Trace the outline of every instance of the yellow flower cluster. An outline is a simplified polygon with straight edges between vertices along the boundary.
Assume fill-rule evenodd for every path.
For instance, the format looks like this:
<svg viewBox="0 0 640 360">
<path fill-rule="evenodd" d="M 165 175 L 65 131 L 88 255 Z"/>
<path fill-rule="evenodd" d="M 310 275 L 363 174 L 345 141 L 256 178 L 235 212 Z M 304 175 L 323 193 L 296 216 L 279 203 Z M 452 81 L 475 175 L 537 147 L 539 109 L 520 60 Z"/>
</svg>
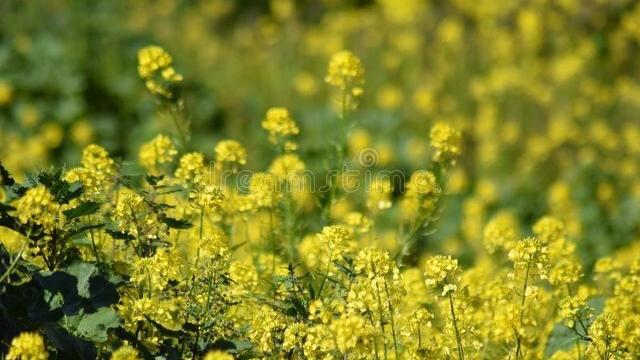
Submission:
<svg viewBox="0 0 640 360">
<path fill-rule="evenodd" d="M 249 189 L 251 198 L 255 203 L 256 207 L 272 208 L 278 204 L 282 197 L 282 193 L 281 184 L 277 176 L 272 173 L 267 172 L 265 173 L 255 173 L 251 178 Z"/>
<path fill-rule="evenodd" d="M 145 85 L 149 91 L 153 94 L 168 98 L 172 98 L 174 95 L 170 87 L 177 83 L 181 82 L 183 79 L 182 75 L 178 74 L 172 66 L 173 58 L 164 49 L 158 46 L 148 46 L 138 50 L 138 72 L 141 78 L 145 81 Z"/>
<path fill-rule="evenodd" d="M 283 180 L 288 180 L 292 181 L 301 176 L 306 167 L 305 163 L 302 161 L 298 155 L 292 153 L 288 153 L 280 156 L 274 159 L 270 166 L 269 170 L 278 177 Z"/>
<path fill-rule="evenodd" d="M 202 181 L 205 170 L 204 155 L 198 152 L 186 153 L 180 158 L 178 167 L 175 171 L 175 177 L 184 184 L 196 184 Z"/>
<path fill-rule="evenodd" d="M 117 169 L 114 160 L 109 157 L 109 153 L 103 148 L 97 145 L 93 144 L 88 146 L 83 150 L 81 162 L 82 166 L 71 169 L 65 174 L 65 179 L 70 182 L 74 182 L 78 181 L 82 183 L 84 189 L 83 196 L 88 199 L 99 201 L 104 201 L 111 192 L 111 189 L 115 182 Z"/>
<path fill-rule="evenodd" d="M 44 360 L 48 359 L 49 354 L 48 354 L 43 337 L 39 333 L 23 332 L 12 340 L 9 351 L 6 355 L 6 360 Z"/>
<path fill-rule="evenodd" d="M 152 140 L 141 147 L 139 151 L 138 158 L 140 165 L 146 170 L 151 173 L 158 173 L 159 171 L 158 167 L 172 162 L 177 153 L 177 151 L 171 139 L 165 135 L 159 134 Z"/>
<path fill-rule="evenodd" d="M 361 85 L 364 81 L 364 69 L 359 58 L 349 51 L 345 50 L 335 53 L 332 57 L 329 63 L 327 74 L 325 81 L 331 85 L 343 90 L 356 85 Z M 360 88 L 351 90 L 361 93 L 362 89 Z"/>
<path fill-rule="evenodd" d="M 352 240 L 352 235 L 350 231 L 345 227 L 340 225 L 333 225 L 324 227 L 319 235 L 321 245 L 330 251 L 328 252 L 340 252 L 344 250 Z"/>
<path fill-rule="evenodd" d="M 392 190 L 392 185 L 388 179 L 382 178 L 375 178 L 370 182 L 367 192 L 367 199 L 366 206 L 373 211 L 385 210 L 392 206 L 391 197 Z"/>
<path fill-rule="evenodd" d="M 119 348 L 115 351 L 113 353 L 111 356 L 111 360 L 138 360 L 140 359 L 138 351 L 136 349 L 129 345 L 124 345 Z"/>
<path fill-rule="evenodd" d="M 513 264 L 515 270 L 525 272 L 525 278 L 535 273 L 543 280 L 548 277 L 549 257 L 547 244 L 535 237 L 529 237 L 517 242 L 514 248 L 510 251 L 508 255 Z"/>
<path fill-rule="evenodd" d="M 578 46 L 577 51 L 538 57 L 556 48 L 539 35 L 563 14 L 580 14 L 583 22 L 594 20 L 570 0 L 541 12 L 539 3 L 502 4 L 455 1 L 460 16 L 425 21 L 420 14 L 439 4 L 416 1 L 397 2 L 380 0 L 348 14 L 335 10 L 327 11 L 331 25 L 373 36 L 366 42 L 394 44 L 380 56 L 380 65 L 399 78 L 412 76 L 412 65 L 403 62 L 426 44 L 413 26 L 434 20 L 433 46 L 440 51 L 424 61 L 437 70 L 421 76 L 416 90 L 390 83 L 392 79 L 372 71 L 380 85 L 374 100 L 383 108 L 382 118 L 402 109 L 413 119 L 438 119 L 429 132 L 429 144 L 409 133 L 402 147 L 338 120 L 337 137 L 326 140 L 321 132 L 318 143 L 332 143 L 316 157 L 315 142 L 299 151 L 291 139 L 301 131 L 287 108 L 270 108 L 261 123 L 271 143 L 277 145 L 272 157 L 249 159 L 245 145 L 225 138 L 214 147 L 196 142 L 177 150 L 168 136 L 160 135 L 141 147 L 137 160 L 148 176 L 137 177 L 121 171 L 104 148 L 92 144 L 83 151 L 82 166 L 69 171 L 64 178 L 83 183 L 83 200 L 100 201 L 102 208 L 88 219 L 73 221 L 93 228 L 86 238 L 77 236 L 67 239 L 76 261 L 92 262 L 119 281 L 118 301 L 110 307 L 117 312 L 123 331 L 105 333 L 109 340 L 97 346 L 100 358 L 137 359 L 148 352 L 159 358 L 174 350 L 184 358 L 363 359 L 635 359 L 640 353 L 640 264 L 636 222 L 628 219 L 636 213 L 639 132 L 632 126 L 590 119 L 591 109 L 638 100 L 640 92 L 630 79 L 612 87 L 594 79 L 575 78 L 600 50 L 589 41 Z M 51 233 L 59 229 L 74 233 L 48 187 L 29 183 L 21 197 L 19 187 L 2 187 L 0 201 L 12 201 L 20 225 L 36 225 Z M 334 88 L 341 119 L 354 110 L 363 93 L 364 71 L 361 60 L 346 50 L 332 56 L 325 81 Z M 151 92 L 166 99 L 177 100 L 173 87 L 183 79 L 172 67 L 172 59 L 163 49 L 151 46 L 139 52 L 139 74 Z M 460 87 L 458 72 L 476 70 L 456 68 L 466 38 L 493 40 L 487 68 Z M 562 104 L 534 131 L 512 120 L 514 109 L 539 106 L 546 110 L 556 109 L 557 86 L 593 99 L 593 103 Z M 627 230 L 620 232 L 593 233 L 614 238 L 605 258 L 585 258 L 586 236 L 592 233 L 590 216 Z M 376 166 L 400 164 L 401 181 L 369 176 L 372 169 L 345 158 L 370 146 L 379 151 Z M 44 338 L 29 332 L 14 339 L 7 358 L 47 355 Z M 298 3 L 276 0 L 270 5 L 279 22 L 260 22 L 264 38 L 271 39 L 296 12 Z M 310 54 L 340 48 L 347 39 L 319 24 L 328 34 L 304 33 Z M 248 177 L 217 183 L 223 170 L 248 165 L 268 165 Z M 508 56 L 521 50 L 519 62 L 532 66 L 531 74 L 523 73 Z M 386 23 L 392 30 L 386 35 L 357 24 Z M 538 170 L 573 168 L 568 179 Z M 626 159 L 607 166 L 602 154 L 617 154 Z M 230 12 L 234 5 L 223 1 L 201 6 L 209 10 L 226 6 Z M 634 33 L 634 16 L 624 13 L 624 28 Z M 454 166 L 462 156 L 463 137 L 473 156 Z M 507 109 L 501 103 L 515 90 L 522 92 Z M 313 74 L 299 80 L 310 93 Z M 604 47 L 627 47 L 619 37 Z M 328 175 L 327 183 L 315 184 L 313 175 Z M 514 25 L 516 35 L 504 31 L 504 24 Z M 35 114 L 27 114 L 25 123 L 37 123 Z M 622 57 L 612 67 L 623 67 L 629 60 Z M 550 186 L 546 195 L 534 181 Z M 502 161 L 513 158 L 516 171 Z M 451 94 L 462 92 L 470 104 Z M 86 256 L 89 239 L 94 255 Z M 616 199 L 629 197 L 621 208 Z M 575 188 L 573 177 L 584 177 Z M 228 345 L 229 351 L 209 351 Z M 368 122 L 367 112 L 357 121 Z M 578 157 L 581 165 L 569 167 Z M 294 19 L 286 28 L 296 29 Z"/>
<path fill-rule="evenodd" d="M 230 165 L 245 165 L 247 160 L 247 153 L 245 148 L 238 142 L 234 140 L 222 140 L 216 145 L 215 150 L 215 160 L 221 165 L 225 164 Z"/>
<path fill-rule="evenodd" d="M 462 142 L 461 133 L 449 124 L 442 122 L 438 122 L 432 127 L 429 135 L 431 144 L 435 151 L 433 157 L 434 161 L 442 162 L 453 161 L 461 154 L 462 150 L 461 151 Z"/>
<path fill-rule="evenodd" d="M 362 87 L 364 83 L 364 68 L 359 58 L 349 51 L 344 50 L 334 54 L 331 58 L 328 67 L 327 74 L 325 78 L 326 82 L 337 89 L 336 102 L 340 107 L 340 117 L 344 118 L 348 112 L 356 109 L 358 104 L 357 99 L 363 95 L 364 91 Z"/>
<path fill-rule="evenodd" d="M 430 287 L 434 287 L 445 283 L 450 284 L 458 280 L 460 270 L 458 266 L 458 261 L 450 256 L 438 255 L 427 259 L 425 267 L 425 283 Z"/>
<path fill-rule="evenodd" d="M 518 237 L 518 226 L 517 220 L 510 212 L 500 212 L 493 217 L 486 225 L 483 232 L 483 244 L 489 253 L 494 253 L 495 251 L 500 249 L 508 251 L 514 247 Z"/>
<path fill-rule="evenodd" d="M 425 196 L 433 195 L 439 193 L 439 188 L 435 177 L 433 173 L 428 171 L 421 170 L 413 173 L 407 186 L 407 192 L 418 195 Z"/>
<path fill-rule="evenodd" d="M 124 232 L 136 238 L 138 242 L 153 241 L 164 236 L 164 228 L 158 217 L 158 214 L 150 207 L 148 202 L 141 196 L 137 194 L 128 192 L 123 192 L 119 197 L 112 215 L 114 220 Z M 142 244 L 137 244 L 137 246 L 142 246 Z"/>
<path fill-rule="evenodd" d="M 261 122 L 261 126 L 269 133 L 269 141 L 275 144 L 279 144 L 284 141 L 287 137 L 293 136 L 298 134 L 299 130 L 288 109 L 281 107 L 274 107 L 267 110 L 264 120 Z"/>
<path fill-rule="evenodd" d="M 189 199 L 198 207 L 202 209 L 213 210 L 220 209 L 222 206 L 222 202 L 224 198 L 224 195 L 222 191 L 218 186 L 205 184 L 197 184 L 191 191 L 189 195 Z"/>
<path fill-rule="evenodd" d="M 205 355 L 203 359 L 206 360 L 233 360 L 233 356 L 227 353 L 220 351 L 210 351 Z"/>
<path fill-rule="evenodd" d="M 61 211 L 61 205 L 57 203 L 55 199 L 48 189 L 43 185 L 38 185 L 37 187 L 31 188 L 21 197 L 16 202 L 16 212 L 19 220 L 24 224 L 31 224 L 42 227 L 46 232 L 51 233 L 57 228 L 61 228 L 64 224 L 65 218 Z"/>
</svg>

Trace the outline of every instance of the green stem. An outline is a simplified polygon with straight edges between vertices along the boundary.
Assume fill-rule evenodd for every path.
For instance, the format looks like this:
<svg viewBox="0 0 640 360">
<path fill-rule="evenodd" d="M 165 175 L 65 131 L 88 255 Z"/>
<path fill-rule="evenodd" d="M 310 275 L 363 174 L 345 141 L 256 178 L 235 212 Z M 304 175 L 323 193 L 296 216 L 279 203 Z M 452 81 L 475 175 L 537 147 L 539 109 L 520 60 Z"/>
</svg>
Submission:
<svg viewBox="0 0 640 360">
<path fill-rule="evenodd" d="M 580 338 L 576 338 L 576 343 L 578 354 L 578 360 L 582 360 L 582 357 L 580 345 Z"/>
<path fill-rule="evenodd" d="M 292 263 L 294 260 L 294 228 L 295 226 L 294 221 L 294 217 L 292 209 L 293 209 L 293 201 L 290 189 L 287 189 L 286 196 L 287 194 L 286 205 L 286 212 L 287 234 L 288 245 L 289 259 L 289 263 Z M 287 187 L 291 185 L 290 183 L 287 183 Z"/>
<path fill-rule="evenodd" d="M 101 262 L 101 261 L 97 247 L 95 241 L 93 231 L 93 229 L 90 229 L 90 236 L 92 244 L 92 247 L 96 261 L 99 265 Z"/>
<path fill-rule="evenodd" d="M 187 137 L 180 123 L 180 119 L 177 117 L 181 115 L 176 105 L 176 107 L 170 107 L 169 110 L 170 116 L 179 136 L 180 144 L 183 150 L 183 151 L 187 151 L 188 147 Z"/>
<path fill-rule="evenodd" d="M 375 286 L 378 303 L 379 315 L 379 323 L 382 330 L 384 356 L 385 360 L 388 358 L 387 352 L 386 337 L 386 333 L 385 331 L 383 318 L 382 303 L 380 295 L 380 292 L 377 286 Z"/>
<path fill-rule="evenodd" d="M 399 353 L 397 343 L 395 327 L 395 323 L 392 304 L 391 301 L 389 292 L 387 284 L 385 279 L 384 285 L 389 308 L 391 324 L 392 336 L 394 342 L 394 346 L 395 358 L 399 360 Z"/>
<path fill-rule="evenodd" d="M 453 299 L 451 292 L 449 292 L 449 296 L 450 310 L 456 338 L 458 354 L 459 356 L 459 360 L 464 360 L 464 353 L 460 335 L 458 328 L 457 321 L 454 308 Z"/>
<path fill-rule="evenodd" d="M 18 253 L 11 263 L 10 265 L 0 279 L 0 283 L 2 283 L 5 279 L 9 277 L 12 272 L 20 259 L 24 251 L 28 245 L 28 241 L 26 241 L 22 246 Z"/>
<path fill-rule="evenodd" d="M 330 253 L 330 254 L 328 263 L 324 274 L 323 279 L 320 285 L 319 292 L 318 290 L 317 298 L 321 298 L 321 296 L 323 289 L 325 283 L 328 276 L 329 270 L 331 265 L 333 254 L 333 252 Z"/>
<path fill-rule="evenodd" d="M 378 349 L 377 340 L 374 334 L 373 340 L 375 357 L 376 357 L 376 360 L 380 360 L 379 359 Z M 370 310 L 368 313 L 369 316 L 368 317 L 372 326 L 375 326 L 374 323 Z"/>
<path fill-rule="evenodd" d="M 525 275 L 525 279 L 523 287 L 523 292 L 522 296 L 520 313 L 519 320 L 519 327 L 522 327 L 524 318 L 524 314 L 526 295 L 530 270 L 531 262 L 528 261 Z M 520 357 L 522 339 L 520 335 L 520 329 L 516 332 L 517 336 L 516 352 L 515 356 L 517 360 Z"/>
<path fill-rule="evenodd" d="M 199 245 L 196 253 L 196 257 L 194 265 L 194 269 L 197 269 L 198 264 L 199 260 L 200 249 L 202 244 L 203 234 L 203 230 L 204 212 L 204 207 L 201 208 L 200 216 L 200 220 L 199 239 Z M 196 281 L 195 280 L 195 274 L 193 274 L 192 277 L 192 282 Z"/>
</svg>

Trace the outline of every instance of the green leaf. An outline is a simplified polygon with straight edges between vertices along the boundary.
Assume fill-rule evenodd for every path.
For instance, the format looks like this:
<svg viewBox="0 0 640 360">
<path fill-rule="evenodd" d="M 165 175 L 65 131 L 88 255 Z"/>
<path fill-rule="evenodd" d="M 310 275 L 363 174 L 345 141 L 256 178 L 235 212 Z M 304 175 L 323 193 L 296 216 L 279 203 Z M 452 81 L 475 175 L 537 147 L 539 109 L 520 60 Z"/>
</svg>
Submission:
<svg viewBox="0 0 640 360">
<path fill-rule="evenodd" d="M 156 186 L 159 182 L 163 180 L 164 176 L 165 175 L 156 176 L 152 175 L 148 174 L 145 179 L 149 185 L 150 184 L 152 186 Z"/>
<path fill-rule="evenodd" d="M 547 345 L 545 352 L 546 357 L 549 357 L 553 354 L 558 351 L 567 350 L 574 346 L 575 346 L 578 337 L 573 331 L 562 324 L 556 324 L 548 340 Z"/>
<path fill-rule="evenodd" d="M 241 247 L 247 243 L 247 241 L 244 241 L 240 243 L 232 246 L 231 248 L 230 246 L 230 251 L 233 252 L 234 252 Z"/>
<path fill-rule="evenodd" d="M 11 186 L 15 184 L 15 180 L 11 177 L 10 173 L 5 169 L 1 162 L 0 163 L 0 184 L 8 186 Z"/>
<path fill-rule="evenodd" d="M 80 337 L 97 342 L 104 342 L 108 340 L 108 335 L 107 330 L 118 327 L 120 324 L 120 320 L 116 312 L 111 307 L 101 307 L 97 312 L 83 315 L 77 327 L 77 333 Z"/>
<path fill-rule="evenodd" d="M 186 229 L 191 227 L 192 225 L 189 221 L 182 219 L 176 219 L 166 216 L 162 216 L 158 219 L 169 227 L 176 229 Z"/>
<path fill-rule="evenodd" d="M 70 209 L 64 211 L 64 214 L 67 219 L 73 219 L 79 217 L 93 214 L 97 212 L 100 208 L 101 204 L 94 202 L 83 202 L 74 208 Z"/>
<path fill-rule="evenodd" d="M 77 287 L 78 293 L 81 297 L 88 298 L 91 296 L 89 288 L 90 283 L 89 282 L 91 277 L 98 274 L 98 270 L 95 266 L 91 264 L 78 262 L 73 264 L 66 269 L 68 273 L 74 276 L 78 279 Z"/>
<path fill-rule="evenodd" d="M 0 203 L 0 211 L 4 213 L 15 210 L 15 208 L 11 206 L 6 204 Z"/>
<path fill-rule="evenodd" d="M 104 223 L 101 223 L 97 224 L 87 225 L 74 229 L 70 232 L 68 236 L 73 239 L 76 239 L 79 235 L 88 230 L 101 228 L 105 226 L 105 224 Z"/>
<path fill-rule="evenodd" d="M 134 240 L 135 238 L 134 236 L 118 231 L 107 229 L 106 231 L 109 235 L 115 239 L 122 240 Z"/>
</svg>

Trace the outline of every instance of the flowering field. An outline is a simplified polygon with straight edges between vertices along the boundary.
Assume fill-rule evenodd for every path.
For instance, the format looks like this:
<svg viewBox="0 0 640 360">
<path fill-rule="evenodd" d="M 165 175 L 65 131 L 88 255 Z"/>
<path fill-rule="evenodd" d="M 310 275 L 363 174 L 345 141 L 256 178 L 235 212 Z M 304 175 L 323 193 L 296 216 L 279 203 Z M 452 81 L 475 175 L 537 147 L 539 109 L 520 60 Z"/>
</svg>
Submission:
<svg viewBox="0 0 640 360">
<path fill-rule="evenodd" d="M 250 1 L 246 0 L 150 1 L 0 0 L 0 359 L 322 359 L 459 359 L 640 359 L 640 67 L 640 3 L 630 0 L 485 0 Z"/>
</svg>

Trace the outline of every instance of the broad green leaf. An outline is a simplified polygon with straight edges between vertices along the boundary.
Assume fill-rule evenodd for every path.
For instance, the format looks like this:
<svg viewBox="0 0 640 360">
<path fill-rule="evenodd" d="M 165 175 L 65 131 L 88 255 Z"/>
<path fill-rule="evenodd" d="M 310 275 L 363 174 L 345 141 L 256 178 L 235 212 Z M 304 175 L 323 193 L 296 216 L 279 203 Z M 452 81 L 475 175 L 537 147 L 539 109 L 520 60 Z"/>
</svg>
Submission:
<svg viewBox="0 0 640 360">
<path fill-rule="evenodd" d="M 81 297 L 88 298 L 91 296 L 89 288 L 90 283 L 90 278 L 98 273 L 98 269 L 92 264 L 78 262 L 73 264 L 67 268 L 67 272 L 72 275 L 76 277 L 78 281 L 77 285 L 78 293 Z"/>
<path fill-rule="evenodd" d="M 97 312 L 89 314 L 85 314 L 81 319 L 77 327 L 77 334 L 85 339 L 98 342 L 104 342 L 108 340 L 108 334 L 106 330 L 120 326 L 120 320 L 116 312 L 111 307 L 102 307 Z"/>
</svg>

